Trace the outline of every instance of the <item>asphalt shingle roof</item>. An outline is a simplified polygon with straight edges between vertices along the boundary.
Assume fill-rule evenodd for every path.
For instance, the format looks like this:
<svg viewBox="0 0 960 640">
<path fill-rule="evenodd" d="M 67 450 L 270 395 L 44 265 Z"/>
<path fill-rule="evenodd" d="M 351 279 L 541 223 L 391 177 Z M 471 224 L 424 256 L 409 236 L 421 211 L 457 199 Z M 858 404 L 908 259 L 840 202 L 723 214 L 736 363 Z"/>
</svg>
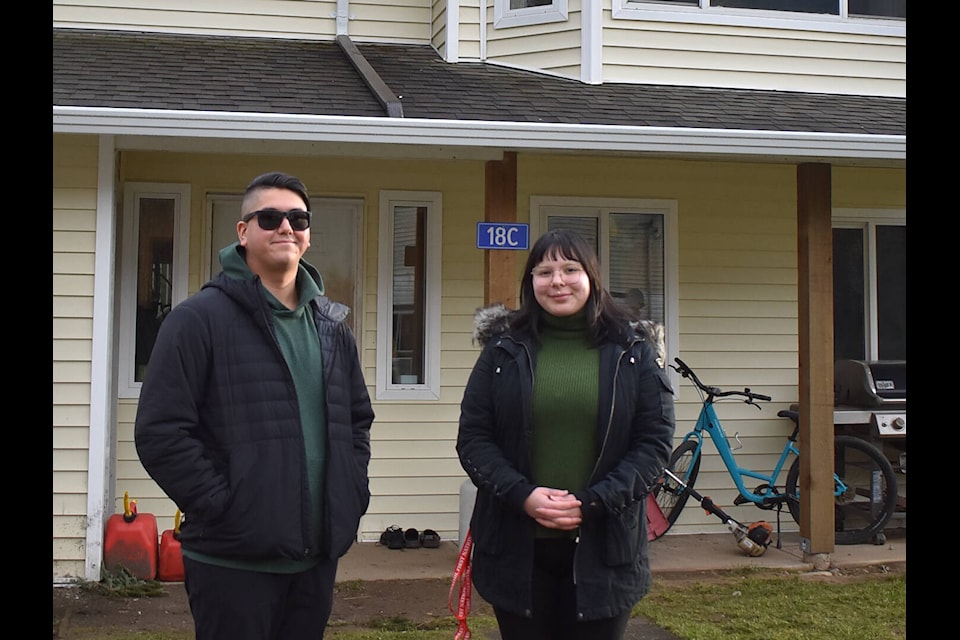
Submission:
<svg viewBox="0 0 960 640">
<path fill-rule="evenodd" d="M 358 44 L 358 49 L 400 100 L 406 118 L 730 129 L 895 135 L 906 135 L 906 102 L 905 98 L 652 85 L 618 84 L 589 85 L 576 81 L 477 62 L 447 63 L 428 45 Z M 294 114 L 388 117 L 384 108 L 335 42 L 88 30 L 53 29 L 53 105 Z"/>
</svg>

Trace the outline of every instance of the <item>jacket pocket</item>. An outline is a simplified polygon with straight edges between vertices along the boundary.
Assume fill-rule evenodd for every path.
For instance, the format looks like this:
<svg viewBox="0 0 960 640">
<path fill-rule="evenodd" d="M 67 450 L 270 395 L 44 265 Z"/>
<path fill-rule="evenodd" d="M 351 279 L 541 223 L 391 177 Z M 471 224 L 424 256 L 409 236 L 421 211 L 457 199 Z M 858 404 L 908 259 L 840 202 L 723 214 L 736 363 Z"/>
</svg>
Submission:
<svg viewBox="0 0 960 640">
<path fill-rule="evenodd" d="M 664 369 L 657 370 L 657 379 L 659 383 L 660 402 L 661 412 L 661 419 L 668 421 L 672 426 L 675 422 L 674 393 L 669 379 Z"/>
<path fill-rule="evenodd" d="M 644 527 L 641 526 L 641 518 L 643 514 L 643 500 L 633 502 L 605 520 L 603 536 L 605 541 L 604 548 L 604 556 L 607 566 L 616 566 L 633 563 L 637 557 L 641 536 L 645 534 Z"/>
<path fill-rule="evenodd" d="M 504 526 L 504 508 L 499 502 L 484 492 L 478 491 L 475 507 L 470 522 L 470 528 L 474 547 L 484 553 L 497 555 L 501 552 L 502 538 Z"/>
</svg>

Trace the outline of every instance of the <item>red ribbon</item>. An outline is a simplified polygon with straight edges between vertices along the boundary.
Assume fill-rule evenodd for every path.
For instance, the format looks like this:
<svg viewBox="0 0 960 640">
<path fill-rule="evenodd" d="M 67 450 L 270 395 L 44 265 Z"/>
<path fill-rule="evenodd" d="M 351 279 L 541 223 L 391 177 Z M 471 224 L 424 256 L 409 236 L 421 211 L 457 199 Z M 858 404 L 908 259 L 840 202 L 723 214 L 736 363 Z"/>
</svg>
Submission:
<svg viewBox="0 0 960 640">
<path fill-rule="evenodd" d="M 456 617 L 458 626 L 453 640 L 470 640 L 472 635 L 467 624 L 467 617 L 470 612 L 471 604 L 472 581 L 471 576 L 471 556 L 473 543 L 471 532 L 468 530 L 457 560 L 448 599 L 448 608 Z M 455 597 L 459 601 L 455 610 L 453 604 Z M 458 596 L 454 593 L 459 590 Z"/>
</svg>

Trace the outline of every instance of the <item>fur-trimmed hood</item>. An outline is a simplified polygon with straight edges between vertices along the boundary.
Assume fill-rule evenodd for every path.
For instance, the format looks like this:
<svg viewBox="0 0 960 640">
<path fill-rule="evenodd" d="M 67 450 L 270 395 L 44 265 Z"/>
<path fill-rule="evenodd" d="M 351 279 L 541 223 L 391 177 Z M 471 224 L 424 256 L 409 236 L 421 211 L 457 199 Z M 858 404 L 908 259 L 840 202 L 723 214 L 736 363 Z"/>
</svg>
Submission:
<svg viewBox="0 0 960 640">
<path fill-rule="evenodd" d="M 474 320 L 475 327 L 473 332 L 472 343 L 481 347 L 485 346 L 490 339 L 503 333 L 508 329 L 510 320 L 515 312 L 506 308 L 503 304 L 496 304 L 491 306 L 478 308 L 475 313 Z"/>
<path fill-rule="evenodd" d="M 475 327 L 473 333 L 472 340 L 473 344 L 482 347 L 491 339 L 504 333 L 509 327 L 510 320 L 516 312 L 499 303 L 491 306 L 478 308 L 475 313 L 474 320 Z M 631 322 L 630 326 L 654 345 L 657 353 L 657 363 L 662 369 L 665 365 L 665 333 L 663 324 L 649 320 L 644 319 Z"/>
</svg>

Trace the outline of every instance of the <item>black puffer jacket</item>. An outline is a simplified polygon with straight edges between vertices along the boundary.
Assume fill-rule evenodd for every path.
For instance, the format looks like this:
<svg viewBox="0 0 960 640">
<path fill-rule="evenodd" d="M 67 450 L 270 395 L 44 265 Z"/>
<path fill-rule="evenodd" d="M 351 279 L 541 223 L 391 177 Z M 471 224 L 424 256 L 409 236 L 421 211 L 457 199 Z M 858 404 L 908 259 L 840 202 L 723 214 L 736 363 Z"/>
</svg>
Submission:
<svg viewBox="0 0 960 640">
<path fill-rule="evenodd" d="M 221 273 L 193 296 L 174 308 L 162 323 L 143 384 L 136 420 L 135 439 L 139 457 L 148 473 L 187 516 L 179 538 L 184 548 L 220 557 L 247 559 L 303 558 L 310 555 L 335 558 L 344 555 L 354 541 L 359 521 L 369 505 L 368 465 L 370 458 L 370 427 L 374 417 L 351 330 L 344 321 L 349 309 L 320 295 L 310 302 L 320 339 L 326 400 L 327 440 L 324 550 L 311 549 L 310 513 L 304 444 L 294 383 L 272 329 L 270 308 L 258 280 L 235 280 Z M 316 271 L 307 265 L 312 276 L 319 281 Z"/>
<path fill-rule="evenodd" d="M 651 577 L 648 561 L 645 498 L 668 460 L 674 433 L 673 393 L 665 373 L 656 363 L 656 351 L 645 336 L 629 327 L 623 343 L 606 342 L 600 346 L 599 406 L 596 433 L 600 455 L 586 490 L 576 492 L 584 505 L 575 562 L 578 620 L 609 618 L 633 607 L 650 589 Z M 508 312 L 500 307 L 478 311 L 478 329 L 474 337 L 485 346 L 468 380 L 461 407 L 457 450 L 463 467 L 478 489 L 470 526 L 473 538 L 473 580 L 479 594 L 493 605 L 520 615 L 531 615 L 531 581 L 535 523 L 523 510 L 523 502 L 536 486 L 530 482 L 531 398 L 536 349 L 529 339 L 505 329 Z"/>
</svg>

